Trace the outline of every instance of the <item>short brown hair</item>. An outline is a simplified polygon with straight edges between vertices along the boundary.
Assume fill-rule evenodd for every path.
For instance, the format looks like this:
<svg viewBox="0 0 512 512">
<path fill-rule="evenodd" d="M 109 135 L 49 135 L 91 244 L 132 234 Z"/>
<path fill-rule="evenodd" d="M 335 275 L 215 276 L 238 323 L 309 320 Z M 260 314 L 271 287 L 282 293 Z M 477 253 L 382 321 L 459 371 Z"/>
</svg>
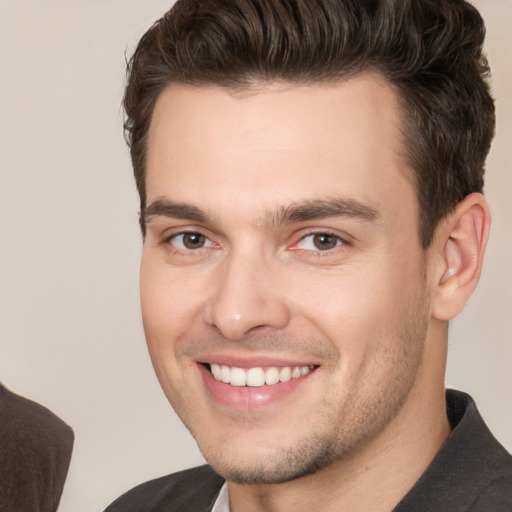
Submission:
<svg viewBox="0 0 512 512">
<path fill-rule="evenodd" d="M 483 191 L 485 161 L 494 132 L 495 121 L 494 104 L 488 86 L 489 67 L 482 50 L 485 33 L 484 23 L 477 10 L 464 0 L 178 0 L 172 8 L 145 33 L 128 65 L 128 80 L 124 100 L 126 116 L 125 135 L 130 148 L 134 172 L 141 203 L 141 225 L 144 233 L 146 141 L 154 106 L 160 93 L 170 84 L 217 85 L 240 90 L 260 81 L 286 81 L 300 84 L 341 80 L 366 70 L 377 71 L 398 89 L 403 111 L 403 133 L 409 166 L 413 169 L 420 211 L 420 235 L 424 249 L 430 245 L 436 225 L 469 193 Z"/>
</svg>

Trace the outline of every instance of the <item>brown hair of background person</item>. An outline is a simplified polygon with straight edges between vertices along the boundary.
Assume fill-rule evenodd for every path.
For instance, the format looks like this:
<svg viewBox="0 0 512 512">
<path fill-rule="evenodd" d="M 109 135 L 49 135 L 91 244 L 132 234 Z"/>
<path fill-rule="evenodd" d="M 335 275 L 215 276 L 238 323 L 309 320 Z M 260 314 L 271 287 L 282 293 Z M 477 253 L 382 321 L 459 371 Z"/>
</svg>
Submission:
<svg viewBox="0 0 512 512">
<path fill-rule="evenodd" d="M 74 438 L 72 429 L 48 409 L 28 399 L 13 393 L 0 384 L 0 510 L 7 512 L 55 512 L 59 504 L 70 462 Z"/>
<path fill-rule="evenodd" d="M 258 83 L 278 81 L 305 84 L 336 81 L 370 70 L 380 73 L 398 89 L 403 111 L 402 133 L 420 206 L 420 233 L 424 248 L 429 247 L 435 227 L 469 193 L 482 191 L 484 180 L 484 164 L 494 132 L 495 121 L 494 106 L 487 82 L 489 70 L 482 48 L 485 32 L 483 21 L 475 8 L 463 0 L 392 0 L 372 1 L 350 0 L 288 0 L 283 2 L 242 0 L 213 0 L 187 1 L 179 0 L 168 14 L 156 22 L 141 40 L 129 64 L 129 79 L 124 100 L 126 115 L 125 128 L 141 203 L 141 226 L 144 233 L 145 193 L 145 159 L 147 135 L 156 98 L 169 84 L 218 85 L 237 91 L 259 87 Z"/>
</svg>

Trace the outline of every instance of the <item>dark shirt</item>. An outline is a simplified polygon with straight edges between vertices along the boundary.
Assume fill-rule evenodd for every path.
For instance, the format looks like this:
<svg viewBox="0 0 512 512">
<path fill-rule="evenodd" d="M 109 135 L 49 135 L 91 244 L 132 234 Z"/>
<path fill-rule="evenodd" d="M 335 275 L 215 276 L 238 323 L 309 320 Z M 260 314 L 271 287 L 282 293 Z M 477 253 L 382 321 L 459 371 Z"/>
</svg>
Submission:
<svg viewBox="0 0 512 512">
<path fill-rule="evenodd" d="M 32 401 L 11 392 L 0 384 L 0 512 L 54 512 L 58 507 L 70 461 L 74 437 L 71 428 L 46 408 Z"/>
<path fill-rule="evenodd" d="M 498 442 L 489 431 L 479 414 L 473 400 L 465 393 L 449 390 L 447 394 L 447 413 L 453 430 L 431 464 L 413 487 L 395 508 L 393 512 L 512 512 L 512 457 Z M 150 481 L 127 492 L 107 508 L 105 512 L 205 512 L 210 511 L 224 482 L 209 466 L 202 466 Z"/>
</svg>

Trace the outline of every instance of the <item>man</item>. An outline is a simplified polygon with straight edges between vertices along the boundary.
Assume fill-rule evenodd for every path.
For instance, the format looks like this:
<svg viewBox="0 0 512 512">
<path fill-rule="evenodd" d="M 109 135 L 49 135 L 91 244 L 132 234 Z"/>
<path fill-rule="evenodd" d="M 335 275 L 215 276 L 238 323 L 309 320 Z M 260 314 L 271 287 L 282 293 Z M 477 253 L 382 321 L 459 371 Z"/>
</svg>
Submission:
<svg viewBox="0 0 512 512">
<path fill-rule="evenodd" d="M 145 238 L 140 276 L 143 319 L 150 354 L 161 385 L 175 410 L 195 438 L 209 465 L 143 484 L 118 499 L 108 510 L 251 512 L 256 511 L 507 511 L 512 509 L 512 458 L 489 433 L 468 394 L 444 390 L 448 322 L 461 311 L 478 282 L 490 223 L 488 206 L 482 195 L 484 164 L 494 130 L 494 107 L 486 80 L 489 70 L 482 52 L 484 25 L 476 9 L 462 0 L 181 0 L 144 35 L 130 63 L 125 101 L 127 134 L 141 203 L 141 227 Z"/>
</svg>

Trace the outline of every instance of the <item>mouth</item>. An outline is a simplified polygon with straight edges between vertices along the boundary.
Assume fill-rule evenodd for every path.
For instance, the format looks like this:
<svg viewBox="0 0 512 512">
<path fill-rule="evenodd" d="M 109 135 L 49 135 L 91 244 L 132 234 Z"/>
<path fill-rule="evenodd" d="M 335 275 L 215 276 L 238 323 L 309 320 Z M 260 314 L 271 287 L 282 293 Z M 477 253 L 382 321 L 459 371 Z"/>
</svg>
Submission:
<svg viewBox="0 0 512 512">
<path fill-rule="evenodd" d="M 216 381 L 236 387 L 254 387 L 273 386 L 280 383 L 285 383 L 293 379 L 298 379 L 307 375 L 316 369 L 317 365 L 270 367 L 259 367 L 245 368 L 235 367 L 214 363 L 204 363 L 204 365 Z"/>
</svg>

